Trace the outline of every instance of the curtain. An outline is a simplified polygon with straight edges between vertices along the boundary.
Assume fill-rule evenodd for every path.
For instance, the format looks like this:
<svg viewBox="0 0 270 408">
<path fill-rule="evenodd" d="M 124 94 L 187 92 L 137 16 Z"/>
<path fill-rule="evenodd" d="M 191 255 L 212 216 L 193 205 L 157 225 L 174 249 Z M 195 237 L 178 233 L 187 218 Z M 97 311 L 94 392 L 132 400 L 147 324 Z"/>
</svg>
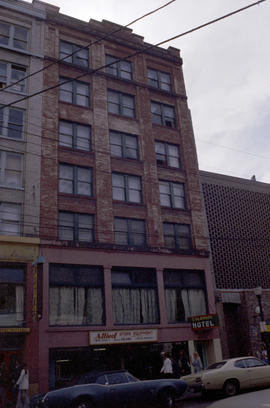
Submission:
<svg viewBox="0 0 270 408">
<path fill-rule="evenodd" d="M 207 313 L 206 308 L 206 303 L 204 291 L 201 289 L 187 289 L 174 288 L 165 290 L 166 306 L 167 318 L 169 322 L 187 321 L 188 317 L 196 315 L 203 315 Z"/>
<path fill-rule="evenodd" d="M 86 318 L 86 324 L 102 324 L 103 322 L 103 298 L 102 289 L 100 288 L 88 288 L 87 291 L 87 297 Z"/>
<path fill-rule="evenodd" d="M 80 325 L 84 323 L 85 294 L 85 288 L 69 287 L 51 287 L 50 290 L 50 325 Z"/>
<path fill-rule="evenodd" d="M 154 323 L 158 321 L 158 313 L 156 301 L 156 296 L 155 289 L 142 289 L 118 288 L 113 290 L 113 304 L 114 322 L 117 324 L 129 324 Z"/>
<path fill-rule="evenodd" d="M 17 285 L 16 288 L 16 319 L 17 325 L 22 325 L 24 320 L 24 287 L 22 286 Z"/>
</svg>

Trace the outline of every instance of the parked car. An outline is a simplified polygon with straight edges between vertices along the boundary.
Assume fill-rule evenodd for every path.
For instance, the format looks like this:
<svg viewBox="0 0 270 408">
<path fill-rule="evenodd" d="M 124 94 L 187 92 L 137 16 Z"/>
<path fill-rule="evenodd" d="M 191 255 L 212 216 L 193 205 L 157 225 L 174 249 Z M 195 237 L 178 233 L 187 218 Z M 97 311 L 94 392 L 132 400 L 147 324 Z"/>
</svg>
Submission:
<svg viewBox="0 0 270 408">
<path fill-rule="evenodd" d="M 270 366 L 257 358 L 248 356 L 249 357 L 244 357 L 234 358 L 217 362 L 209 366 L 206 370 L 186 376 L 181 377 L 188 385 L 189 389 L 193 390 L 197 389 L 205 393 L 209 391 L 220 390 L 227 396 L 233 396 L 243 389 L 248 389 L 254 387 L 263 387 L 270 386 Z"/>
<path fill-rule="evenodd" d="M 167 379 L 149 380 L 141 381 L 125 370 L 107 371 L 92 373 L 84 376 L 84 382 L 79 385 L 74 385 L 49 392 L 43 397 L 38 406 L 45 408 L 84 408 L 135 407 L 157 404 L 163 408 L 172 408 L 175 400 L 181 397 L 187 388 L 187 384 L 183 380 L 177 379 Z"/>
<path fill-rule="evenodd" d="M 239 408 L 243 407 L 248 408 L 265 408 L 269 407 L 270 395 L 270 389 L 265 389 L 263 390 L 255 391 L 241 394 L 233 397 L 220 400 L 215 402 L 208 407 L 210 408 Z"/>
</svg>

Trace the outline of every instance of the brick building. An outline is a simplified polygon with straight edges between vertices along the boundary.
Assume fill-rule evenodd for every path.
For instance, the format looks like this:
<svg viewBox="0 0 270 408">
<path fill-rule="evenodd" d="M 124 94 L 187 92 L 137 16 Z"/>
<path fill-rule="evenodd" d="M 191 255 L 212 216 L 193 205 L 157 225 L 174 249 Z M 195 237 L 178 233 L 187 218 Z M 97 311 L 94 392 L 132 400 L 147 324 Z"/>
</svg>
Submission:
<svg viewBox="0 0 270 408">
<path fill-rule="evenodd" d="M 269 250 L 270 226 L 269 217 L 270 195 L 270 184 L 212 173 L 200 171 L 200 176 L 204 199 L 209 232 L 216 294 L 217 309 L 220 320 L 220 333 L 223 353 L 224 357 L 232 357 L 241 355 L 254 354 L 261 346 L 260 321 L 261 317 L 258 312 L 258 300 L 253 289 L 262 286 L 262 305 L 265 321 L 270 320 L 270 284 L 269 265 L 270 259 Z"/>
<path fill-rule="evenodd" d="M 32 353 L 37 357 L 37 323 L 33 314 L 33 279 L 36 267 L 31 266 L 38 256 L 39 251 L 40 173 L 41 135 L 40 125 L 42 110 L 42 96 L 23 101 L 13 106 L 7 106 L 0 109 L 0 360 L 4 359 L 8 369 L 12 369 L 16 359 L 28 361 L 31 374 L 31 386 L 33 393 L 37 388 L 37 363 Z M 20 1 L 7 1 L 1 1 L 0 22 L 0 106 L 7 105 L 31 93 L 38 91 L 42 83 L 42 73 L 17 83 L 16 82 L 32 72 L 43 68 L 43 33 L 45 15 L 40 4 L 33 5 Z"/>
</svg>

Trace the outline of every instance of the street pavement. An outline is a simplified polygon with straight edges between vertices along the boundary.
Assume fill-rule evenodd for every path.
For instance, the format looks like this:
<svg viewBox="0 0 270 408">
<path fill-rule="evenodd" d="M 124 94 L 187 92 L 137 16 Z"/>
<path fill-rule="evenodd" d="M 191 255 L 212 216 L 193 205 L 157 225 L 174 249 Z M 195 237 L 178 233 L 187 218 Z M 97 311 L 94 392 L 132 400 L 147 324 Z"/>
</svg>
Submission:
<svg viewBox="0 0 270 408">
<path fill-rule="evenodd" d="M 206 408 L 216 400 L 213 399 L 209 400 L 202 397 L 201 393 L 194 393 L 186 392 L 181 399 L 178 400 L 176 404 L 176 408 Z"/>
</svg>

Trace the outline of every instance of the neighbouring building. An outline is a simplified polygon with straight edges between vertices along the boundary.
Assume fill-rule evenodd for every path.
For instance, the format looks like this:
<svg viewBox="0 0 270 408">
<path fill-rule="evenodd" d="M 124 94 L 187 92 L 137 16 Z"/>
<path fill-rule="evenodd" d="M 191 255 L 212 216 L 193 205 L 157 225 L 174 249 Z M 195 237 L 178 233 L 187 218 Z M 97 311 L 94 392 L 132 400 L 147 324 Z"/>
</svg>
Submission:
<svg viewBox="0 0 270 408">
<path fill-rule="evenodd" d="M 264 320 L 269 323 L 270 319 L 270 276 L 269 272 L 270 258 L 269 248 L 270 228 L 269 210 L 270 206 L 270 185 L 256 181 L 255 176 L 250 180 L 212 173 L 200 171 L 201 180 L 206 212 L 213 265 L 213 278 L 215 285 L 216 305 L 220 322 L 220 335 L 224 357 L 233 357 L 241 355 L 255 354 L 259 350 L 262 343 L 260 332 L 260 322 L 263 318 L 259 312 L 259 303 L 254 288 L 262 287 L 261 301 Z"/>
<path fill-rule="evenodd" d="M 42 74 L 38 74 L 33 77 L 16 83 L 31 72 L 39 70 L 43 67 L 44 12 L 41 5 L 30 4 L 20 1 L 1 1 L 0 22 L 0 360 L 5 362 L 10 371 L 14 365 L 16 358 L 27 361 L 31 372 L 31 392 L 37 391 L 38 375 L 37 367 L 38 351 L 37 338 L 38 334 L 37 321 L 35 314 L 35 299 L 34 280 L 37 267 L 32 265 L 36 261 L 39 251 L 40 176 L 42 99 L 40 95 L 33 99 L 25 100 L 15 105 L 7 106 L 13 102 L 31 93 L 38 91 L 42 85 Z"/>
</svg>

